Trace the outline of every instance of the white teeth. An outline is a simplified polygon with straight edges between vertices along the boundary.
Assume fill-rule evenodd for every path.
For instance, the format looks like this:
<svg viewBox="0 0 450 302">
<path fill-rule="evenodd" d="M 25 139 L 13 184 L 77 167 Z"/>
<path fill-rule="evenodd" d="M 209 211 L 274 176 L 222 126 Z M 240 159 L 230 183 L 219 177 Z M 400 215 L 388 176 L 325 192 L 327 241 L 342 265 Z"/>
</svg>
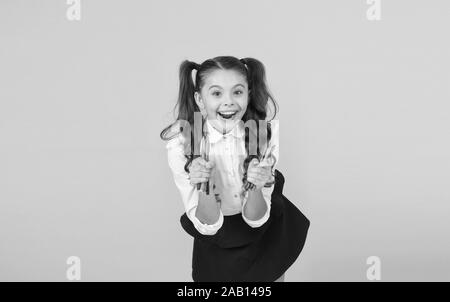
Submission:
<svg viewBox="0 0 450 302">
<path fill-rule="evenodd" d="M 238 111 L 228 111 L 226 112 L 218 112 L 218 114 L 221 118 L 226 119 L 230 119 L 234 117 L 237 112 Z"/>
</svg>

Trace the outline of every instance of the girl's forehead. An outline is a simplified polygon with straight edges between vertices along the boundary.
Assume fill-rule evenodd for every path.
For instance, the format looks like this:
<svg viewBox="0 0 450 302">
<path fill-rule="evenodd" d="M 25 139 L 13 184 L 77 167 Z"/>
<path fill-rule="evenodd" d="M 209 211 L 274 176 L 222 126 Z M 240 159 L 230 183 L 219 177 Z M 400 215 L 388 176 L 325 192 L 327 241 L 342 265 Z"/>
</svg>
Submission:
<svg viewBox="0 0 450 302">
<path fill-rule="evenodd" d="M 231 88 L 239 84 L 243 85 L 243 86 L 247 87 L 247 82 L 245 76 L 234 70 L 230 70 L 216 69 L 208 74 L 205 79 L 205 84 L 204 86 L 207 90 L 210 86 L 217 85 L 223 88 Z"/>
</svg>

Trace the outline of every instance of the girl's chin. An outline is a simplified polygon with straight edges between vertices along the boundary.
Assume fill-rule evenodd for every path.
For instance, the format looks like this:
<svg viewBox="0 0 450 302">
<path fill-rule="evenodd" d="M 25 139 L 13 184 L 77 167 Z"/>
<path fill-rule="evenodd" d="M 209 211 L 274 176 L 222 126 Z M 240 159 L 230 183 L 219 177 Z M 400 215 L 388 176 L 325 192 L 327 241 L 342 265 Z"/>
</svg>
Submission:
<svg viewBox="0 0 450 302">
<path fill-rule="evenodd" d="M 222 131 L 220 132 L 224 132 L 223 130 L 225 130 L 226 133 L 233 129 L 235 125 L 239 122 L 240 119 L 235 116 L 229 119 L 226 119 L 222 117 L 219 115 L 217 115 L 217 117 L 215 121 L 214 121 L 216 124 Z"/>
</svg>

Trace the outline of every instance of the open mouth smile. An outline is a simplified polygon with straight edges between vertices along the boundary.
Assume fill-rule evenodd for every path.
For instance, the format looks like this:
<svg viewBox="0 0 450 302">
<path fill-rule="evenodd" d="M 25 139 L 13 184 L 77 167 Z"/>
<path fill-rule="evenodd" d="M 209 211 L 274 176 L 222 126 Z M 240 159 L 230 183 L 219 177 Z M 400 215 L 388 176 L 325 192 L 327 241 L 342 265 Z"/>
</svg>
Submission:
<svg viewBox="0 0 450 302">
<path fill-rule="evenodd" d="M 225 119 L 230 119 L 235 116 L 238 111 L 224 111 L 222 112 L 218 112 L 218 115 Z"/>
</svg>

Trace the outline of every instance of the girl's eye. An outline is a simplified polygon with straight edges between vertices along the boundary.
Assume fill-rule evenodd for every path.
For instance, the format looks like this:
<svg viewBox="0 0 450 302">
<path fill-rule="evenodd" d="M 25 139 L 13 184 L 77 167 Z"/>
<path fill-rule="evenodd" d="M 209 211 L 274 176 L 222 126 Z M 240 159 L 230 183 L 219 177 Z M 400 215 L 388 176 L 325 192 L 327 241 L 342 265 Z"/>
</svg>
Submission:
<svg viewBox="0 0 450 302">
<path fill-rule="evenodd" d="M 235 90 L 235 94 L 240 95 L 243 93 L 241 90 L 237 90 L 236 92 Z"/>
<path fill-rule="evenodd" d="M 218 91 L 214 91 L 212 94 L 215 96 L 219 96 L 220 94 L 220 92 Z"/>
</svg>

